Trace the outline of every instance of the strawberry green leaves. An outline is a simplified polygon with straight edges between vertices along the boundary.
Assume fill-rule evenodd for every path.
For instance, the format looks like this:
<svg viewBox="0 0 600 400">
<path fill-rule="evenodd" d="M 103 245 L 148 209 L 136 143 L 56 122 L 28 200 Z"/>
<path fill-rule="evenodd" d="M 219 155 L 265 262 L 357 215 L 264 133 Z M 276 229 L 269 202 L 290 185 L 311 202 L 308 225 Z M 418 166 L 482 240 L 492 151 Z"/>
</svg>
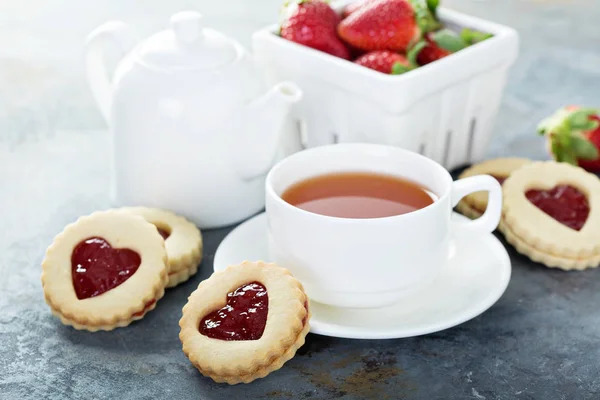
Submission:
<svg viewBox="0 0 600 400">
<path fill-rule="evenodd" d="M 475 44 L 492 37 L 492 34 L 475 31 L 465 27 L 460 34 L 458 34 L 448 29 L 443 29 L 433 33 L 433 39 L 439 47 L 451 52 L 455 52 Z"/>
<path fill-rule="evenodd" d="M 598 121 L 589 118 L 593 116 L 599 114 L 599 111 L 594 109 L 588 108 L 583 108 L 573 111 L 568 117 L 568 123 L 571 128 L 574 129 L 587 131 L 596 129 L 599 125 Z"/>
<path fill-rule="evenodd" d="M 494 36 L 489 33 L 479 32 L 468 28 L 464 28 L 461 32 L 460 36 L 464 42 L 468 45 L 472 45 L 483 41 Z"/>
<path fill-rule="evenodd" d="M 562 108 L 549 118 L 543 120 L 538 126 L 538 133 L 542 135 L 549 134 L 560 136 L 570 136 L 577 133 L 583 133 L 579 131 L 586 131 L 596 129 L 598 126 L 598 122 L 589 118 L 600 113 L 600 111 L 592 108 L 584 108 L 572 109 Z"/>
<path fill-rule="evenodd" d="M 581 137 L 574 136 L 572 139 L 572 143 L 573 153 L 577 159 L 590 160 L 594 160 L 598 159 L 599 155 L 598 149 L 588 140 Z"/>
<path fill-rule="evenodd" d="M 577 165 L 577 160 L 594 160 L 598 159 L 599 155 L 598 149 L 589 141 L 581 137 L 574 136 L 566 140 L 560 140 L 558 139 L 552 140 L 551 149 L 557 161 Z"/>
<path fill-rule="evenodd" d="M 492 36 L 491 34 L 479 32 L 466 28 L 459 34 L 449 29 L 446 28 L 425 34 L 423 39 L 418 42 L 411 48 L 407 51 L 407 57 L 414 65 L 424 65 L 438 60 L 450 54 L 455 53 L 483 40 Z"/>
<path fill-rule="evenodd" d="M 437 9 L 439 5 L 440 1 L 438 0 L 427 0 L 427 5 L 431 13 L 435 16 L 436 16 Z"/>
<path fill-rule="evenodd" d="M 468 45 L 462 38 L 461 36 L 454 32 L 448 29 L 444 29 L 434 32 L 431 36 L 432 40 L 441 48 L 453 53 L 463 49 L 467 47 Z"/>
<path fill-rule="evenodd" d="M 418 54 L 427 46 L 427 42 L 423 40 L 421 40 L 410 49 L 407 53 L 407 58 L 409 61 L 411 65 L 419 65 L 417 58 Z"/>
<path fill-rule="evenodd" d="M 598 150 L 590 141 L 579 135 L 583 132 L 596 129 L 599 125 L 597 121 L 589 119 L 590 117 L 598 114 L 597 110 L 586 108 L 588 109 L 580 109 L 572 112 L 566 120 L 566 127 L 568 127 L 571 133 L 571 146 L 573 155 L 578 159 L 590 160 L 594 160 L 599 157 Z"/>
<path fill-rule="evenodd" d="M 410 2 L 414 11 L 415 15 L 416 22 L 423 34 L 424 33 L 432 32 L 442 27 L 441 24 L 437 19 L 435 15 L 435 8 L 437 8 L 437 4 L 432 12 L 430 4 L 433 5 L 433 3 L 440 2 L 436 0 L 410 0 Z"/>
<path fill-rule="evenodd" d="M 585 135 L 588 132 L 597 129 L 599 125 L 598 121 L 590 118 L 594 116 L 600 114 L 600 110 L 589 108 L 562 108 L 550 117 L 544 120 L 538 125 L 538 134 L 548 136 L 551 150 L 557 161 L 577 165 L 579 160 L 597 160 L 600 156 L 598 149 Z"/>
<path fill-rule="evenodd" d="M 403 63 L 397 62 L 393 64 L 391 74 L 394 75 L 399 75 L 407 72 L 413 69 L 414 68 L 401 64 Z"/>
</svg>

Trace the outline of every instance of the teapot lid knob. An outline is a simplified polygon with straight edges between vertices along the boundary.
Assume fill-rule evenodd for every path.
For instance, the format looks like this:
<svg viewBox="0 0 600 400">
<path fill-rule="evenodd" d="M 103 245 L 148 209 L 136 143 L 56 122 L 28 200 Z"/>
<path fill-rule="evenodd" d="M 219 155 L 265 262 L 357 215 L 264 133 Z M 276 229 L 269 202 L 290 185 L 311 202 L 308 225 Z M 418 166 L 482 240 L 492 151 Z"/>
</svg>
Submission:
<svg viewBox="0 0 600 400">
<path fill-rule="evenodd" d="M 238 43 L 215 30 L 204 26 L 204 19 L 201 13 L 194 10 L 185 10 L 172 15 L 170 19 L 170 27 L 153 35 L 142 42 L 137 49 L 137 53 L 143 63 L 158 69 L 173 71 L 178 70 L 203 70 L 220 68 L 233 62 L 237 59 L 240 49 Z"/>
<path fill-rule="evenodd" d="M 171 18 L 171 26 L 178 40 L 182 42 L 190 44 L 202 38 L 203 34 L 203 18 L 202 14 L 196 11 L 183 11 L 173 15 Z"/>
</svg>

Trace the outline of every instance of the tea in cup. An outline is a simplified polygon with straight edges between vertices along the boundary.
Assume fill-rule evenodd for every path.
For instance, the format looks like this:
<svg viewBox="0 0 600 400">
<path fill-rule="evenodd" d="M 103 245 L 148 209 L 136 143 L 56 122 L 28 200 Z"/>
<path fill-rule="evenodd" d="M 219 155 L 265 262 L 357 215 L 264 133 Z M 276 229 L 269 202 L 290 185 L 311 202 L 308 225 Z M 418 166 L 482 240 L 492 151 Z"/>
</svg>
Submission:
<svg viewBox="0 0 600 400">
<path fill-rule="evenodd" d="M 273 166 L 266 179 L 266 212 L 268 223 L 269 249 L 271 259 L 290 270 L 303 284 L 310 299 L 321 303 L 344 307 L 379 307 L 393 304 L 431 282 L 448 258 L 451 240 L 454 234 L 480 234 L 492 232 L 499 223 L 502 205 L 501 185 L 491 176 L 475 176 L 455 181 L 441 165 L 417 153 L 390 146 L 354 143 L 316 147 L 293 154 Z M 489 192 L 488 209 L 475 221 L 455 221 L 451 219 L 452 209 L 465 195 L 481 191 Z"/>
<path fill-rule="evenodd" d="M 379 218 L 405 214 L 426 207 L 434 202 L 434 197 L 418 184 L 400 177 L 368 172 L 341 172 L 339 173 L 330 173 L 306 179 L 289 187 L 281 196 L 283 200 L 304 210 L 323 215 L 342 218 Z"/>
</svg>

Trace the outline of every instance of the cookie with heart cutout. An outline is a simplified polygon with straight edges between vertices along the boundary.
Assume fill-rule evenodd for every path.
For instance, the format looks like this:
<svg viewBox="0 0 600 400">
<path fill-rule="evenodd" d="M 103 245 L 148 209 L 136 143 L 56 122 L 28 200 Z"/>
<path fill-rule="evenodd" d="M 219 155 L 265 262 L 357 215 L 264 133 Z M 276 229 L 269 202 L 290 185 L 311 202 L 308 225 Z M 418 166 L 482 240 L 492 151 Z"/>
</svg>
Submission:
<svg viewBox="0 0 600 400">
<path fill-rule="evenodd" d="M 533 162 L 512 173 L 503 186 L 503 214 L 504 222 L 501 229 L 506 238 L 519 252 L 544 265 L 565 270 L 580 270 L 592 267 L 597 267 L 600 263 L 600 181 L 596 176 L 570 164 L 551 162 Z"/>
<path fill-rule="evenodd" d="M 97 212 L 81 218 L 65 227 L 48 248 L 42 264 L 41 278 L 45 299 L 51 310 L 64 324 L 91 331 L 108 330 L 125 326 L 144 317 L 146 313 L 155 308 L 157 301 L 163 297 L 167 281 L 167 259 L 164 241 L 155 227 L 140 216 L 110 210 Z"/>
<path fill-rule="evenodd" d="M 516 170 L 533 161 L 524 158 L 510 157 L 508 158 L 498 158 L 487 160 L 472 166 L 466 169 L 460 174 L 459 179 L 482 174 L 490 175 L 497 179 L 501 184 Z M 457 204 L 457 210 L 462 214 L 472 219 L 479 218 L 487 208 L 488 198 L 487 192 L 476 192 L 466 196 Z"/>
<path fill-rule="evenodd" d="M 200 262 L 201 264 L 203 253 L 203 244 L 201 232 L 194 224 L 183 217 L 169 211 L 156 208 L 142 207 L 124 207 L 117 210 L 119 211 L 133 214 L 141 216 L 156 227 L 158 231 L 165 241 L 165 248 L 167 253 L 168 263 L 168 273 L 169 281 L 166 288 L 174 287 L 181 283 L 186 281 L 197 272 Z"/>
<path fill-rule="evenodd" d="M 292 276 L 288 270 L 271 263 L 246 261 L 214 273 L 200 284 L 190 296 L 180 319 L 180 338 L 185 354 L 202 375 L 209 377 L 217 382 L 230 384 L 247 383 L 266 376 L 282 367 L 284 363 L 293 358 L 298 348 L 302 346 L 310 329 L 309 322 L 310 316 L 308 299 L 300 282 Z"/>
</svg>

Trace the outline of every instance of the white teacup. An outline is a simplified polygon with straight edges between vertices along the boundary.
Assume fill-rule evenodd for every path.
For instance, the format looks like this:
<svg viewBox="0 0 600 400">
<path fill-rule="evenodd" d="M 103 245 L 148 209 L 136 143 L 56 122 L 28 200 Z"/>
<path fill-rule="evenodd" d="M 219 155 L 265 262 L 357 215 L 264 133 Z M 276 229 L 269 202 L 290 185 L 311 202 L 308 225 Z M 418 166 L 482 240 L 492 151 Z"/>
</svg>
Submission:
<svg viewBox="0 0 600 400">
<path fill-rule="evenodd" d="M 379 307 L 389 305 L 418 290 L 433 280 L 448 257 L 452 235 L 471 234 L 478 235 L 491 232 L 497 227 L 501 216 L 502 192 L 500 184 L 491 176 L 476 176 L 454 181 L 451 176 L 441 165 L 419 154 L 391 146 L 355 143 L 329 145 L 301 151 L 286 158 L 273 167 L 266 178 L 266 213 L 268 221 L 269 251 L 272 260 L 288 269 L 302 282 L 309 297 L 316 302 L 344 307 Z M 309 212 L 289 204 L 280 197 L 291 185 L 312 177 L 336 172 L 371 172 L 398 176 L 414 181 L 435 195 L 434 203 L 426 207 L 406 214 L 384 218 L 358 219 L 332 217 Z M 474 221 L 460 222 L 451 220 L 452 209 L 464 196 L 477 191 L 489 191 L 488 207 L 483 216 Z"/>
</svg>

